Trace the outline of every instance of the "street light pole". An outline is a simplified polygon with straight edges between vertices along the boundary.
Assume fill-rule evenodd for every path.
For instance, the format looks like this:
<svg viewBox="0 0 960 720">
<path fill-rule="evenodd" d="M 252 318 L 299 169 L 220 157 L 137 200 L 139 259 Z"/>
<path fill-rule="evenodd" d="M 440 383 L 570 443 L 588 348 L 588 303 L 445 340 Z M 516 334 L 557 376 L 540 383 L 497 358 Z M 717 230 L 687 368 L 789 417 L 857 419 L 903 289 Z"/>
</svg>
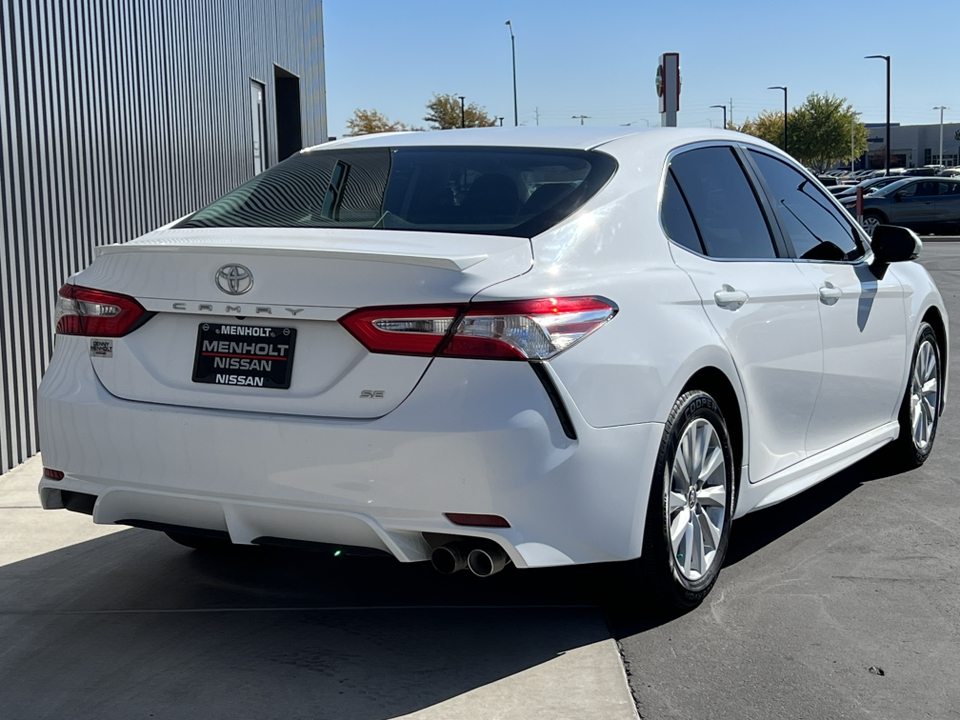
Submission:
<svg viewBox="0 0 960 720">
<path fill-rule="evenodd" d="M 589 119 L 590 117 L 591 116 L 582 115 L 578 115 L 576 116 L 572 116 L 572 119 L 580 119 L 580 122 L 581 126 L 584 125 L 584 119 Z"/>
<path fill-rule="evenodd" d="M 517 92 L 516 71 L 515 40 L 512 24 L 510 20 L 507 20 L 505 24 L 509 26 L 510 30 L 512 51 L 513 83 L 514 106 L 515 122 L 515 126 L 518 126 Z"/>
<path fill-rule="evenodd" d="M 850 169 L 851 175 L 854 171 L 855 155 L 855 136 L 854 132 L 855 124 L 856 117 L 858 113 L 854 112 L 851 115 L 851 158 Z"/>
<path fill-rule="evenodd" d="M 461 129 L 465 128 L 465 106 L 464 102 L 465 100 L 465 96 L 458 96 L 460 100 L 461 108 Z"/>
<path fill-rule="evenodd" d="M 947 106 L 938 106 L 933 108 L 935 110 L 940 110 L 940 123 L 939 146 L 939 157 L 938 164 L 944 167 L 943 156 L 943 122 L 944 110 L 949 109 Z"/>
<path fill-rule="evenodd" d="M 786 86 L 772 86 L 767 89 L 773 89 L 782 90 L 784 94 L 784 132 L 783 149 L 785 153 L 788 152 L 787 134 L 788 130 L 788 103 L 787 99 L 788 93 Z"/>
<path fill-rule="evenodd" d="M 711 108 L 721 108 L 723 111 L 723 128 L 727 130 L 727 114 L 726 105 L 712 105 Z"/>
<path fill-rule="evenodd" d="M 890 170 L 891 142 L 890 131 L 891 79 L 890 69 L 891 61 L 891 56 L 887 55 L 873 55 L 869 56 L 865 56 L 865 59 L 882 59 L 886 61 L 886 140 L 885 175 L 890 175 Z"/>
</svg>

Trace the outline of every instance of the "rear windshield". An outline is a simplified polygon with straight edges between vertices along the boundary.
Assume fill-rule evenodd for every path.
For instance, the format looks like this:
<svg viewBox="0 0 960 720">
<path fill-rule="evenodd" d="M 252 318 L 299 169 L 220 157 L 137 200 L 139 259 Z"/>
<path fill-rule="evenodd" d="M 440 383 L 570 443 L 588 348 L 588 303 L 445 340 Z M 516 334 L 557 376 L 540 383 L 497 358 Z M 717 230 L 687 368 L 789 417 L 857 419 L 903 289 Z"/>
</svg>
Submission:
<svg viewBox="0 0 960 720">
<path fill-rule="evenodd" d="M 604 185 L 616 169 L 616 161 L 608 155 L 593 151 L 517 148 L 464 147 L 407 147 L 399 148 L 333 149 L 300 153 L 266 171 L 177 225 L 181 228 L 244 227 L 368 228 L 505 235 L 533 237 L 571 214 Z"/>
</svg>

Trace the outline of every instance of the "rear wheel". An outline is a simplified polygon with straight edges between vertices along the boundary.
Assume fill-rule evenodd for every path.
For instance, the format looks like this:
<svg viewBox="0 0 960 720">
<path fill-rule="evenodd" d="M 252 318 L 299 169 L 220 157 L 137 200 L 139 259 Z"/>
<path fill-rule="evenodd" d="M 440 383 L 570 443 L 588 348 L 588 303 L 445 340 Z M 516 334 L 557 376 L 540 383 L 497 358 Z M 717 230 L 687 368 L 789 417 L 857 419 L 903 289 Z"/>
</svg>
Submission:
<svg viewBox="0 0 960 720">
<path fill-rule="evenodd" d="M 889 446 L 889 452 L 893 461 L 904 469 L 913 469 L 923 464 L 931 453 L 938 426 L 942 387 L 942 370 L 936 333 L 928 323 L 922 323 L 913 354 L 907 386 L 898 417 L 900 428 L 899 438 Z"/>
<path fill-rule="evenodd" d="M 716 580 L 723 563 L 729 541 L 734 499 L 735 471 L 728 430 L 720 407 L 708 393 L 696 390 L 683 394 L 676 402 L 666 423 L 655 469 L 648 506 L 641 567 L 654 586 L 656 604 L 684 610 L 697 606 L 706 597 Z"/>
</svg>

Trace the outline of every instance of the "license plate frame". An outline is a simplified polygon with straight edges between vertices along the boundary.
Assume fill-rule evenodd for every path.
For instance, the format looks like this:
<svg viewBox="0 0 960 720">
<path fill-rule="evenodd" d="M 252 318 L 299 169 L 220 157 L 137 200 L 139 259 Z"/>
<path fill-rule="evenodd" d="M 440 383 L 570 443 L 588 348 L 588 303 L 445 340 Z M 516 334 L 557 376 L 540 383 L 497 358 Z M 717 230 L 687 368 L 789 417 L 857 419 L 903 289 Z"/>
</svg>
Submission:
<svg viewBox="0 0 960 720">
<path fill-rule="evenodd" d="M 199 323 L 197 332 L 192 379 L 195 383 L 264 389 L 289 389 L 291 384 L 297 328 L 233 323 Z"/>
</svg>

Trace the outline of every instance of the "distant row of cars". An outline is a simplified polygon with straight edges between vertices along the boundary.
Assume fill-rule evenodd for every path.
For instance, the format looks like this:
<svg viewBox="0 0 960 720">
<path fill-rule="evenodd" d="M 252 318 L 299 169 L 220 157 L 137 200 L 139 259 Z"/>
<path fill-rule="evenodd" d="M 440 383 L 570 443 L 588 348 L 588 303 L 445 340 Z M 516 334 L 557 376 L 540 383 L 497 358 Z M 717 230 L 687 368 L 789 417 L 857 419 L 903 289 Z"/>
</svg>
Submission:
<svg viewBox="0 0 960 720">
<path fill-rule="evenodd" d="M 889 224 L 907 227 L 922 232 L 952 234 L 960 233 L 960 177 L 905 176 L 900 175 L 868 180 L 858 186 L 851 186 L 849 191 L 835 196 L 852 215 L 856 215 L 856 187 L 864 187 L 862 225 L 870 236 L 879 224 Z"/>
<path fill-rule="evenodd" d="M 843 169 L 829 171 L 818 176 L 822 182 L 825 178 L 831 186 L 836 184 L 847 185 L 855 185 L 865 180 L 893 175 L 906 177 L 913 176 L 943 176 L 947 177 L 960 176 L 960 167 L 947 167 L 943 165 L 932 164 L 914 168 L 891 168 L 888 172 L 882 169 L 869 169 L 852 172 Z"/>
<path fill-rule="evenodd" d="M 836 170 L 817 176 L 828 191 L 836 197 L 852 215 L 856 215 L 856 198 L 858 189 L 863 189 L 864 198 L 862 224 L 870 236 L 878 224 L 900 225 L 922 232 L 951 234 L 960 232 L 960 167 L 946 167 L 939 165 L 930 165 L 917 168 L 891 168 L 888 175 L 884 170 L 865 170 L 852 173 L 845 170 Z"/>
</svg>

